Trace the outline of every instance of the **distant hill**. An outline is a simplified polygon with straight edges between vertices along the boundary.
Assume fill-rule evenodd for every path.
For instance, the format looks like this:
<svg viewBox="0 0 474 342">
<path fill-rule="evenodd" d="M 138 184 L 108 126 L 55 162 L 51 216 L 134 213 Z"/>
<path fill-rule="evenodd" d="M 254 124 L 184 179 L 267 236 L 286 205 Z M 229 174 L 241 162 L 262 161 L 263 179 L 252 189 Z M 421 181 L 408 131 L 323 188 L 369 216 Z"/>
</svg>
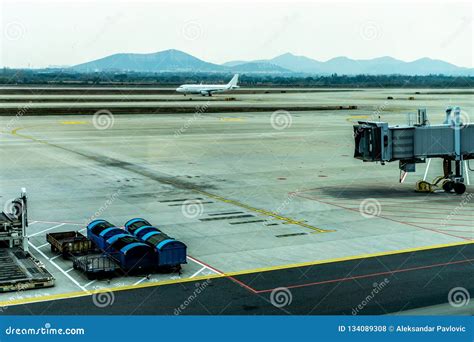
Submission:
<svg viewBox="0 0 474 342">
<path fill-rule="evenodd" d="M 384 74 L 417 75 L 443 74 L 448 75 L 474 75 L 474 69 L 461 67 L 439 60 L 424 58 L 409 62 L 402 61 L 388 56 L 379 58 L 360 60 L 351 59 L 346 57 L 336 57 L 325 62 L 321 62 L 304 56 L 298 56 L 287 53 L 268 60 L 268 62 L 296 72 L 315 74 L 334 74 L 355 75 L 359 74 L 380 75 Z"/>
<path fill-rule="evenodd" d="M 225 67 L 219 65 L 206 62 L 184 52 L 172 49 L 159 52 L 147 54 L 122 53 L 113 55 L 89 62 L 77 65 L 72 67 L 73 70 L 81 72 L 108 71 L 125 71 L 148 72 L 188 72 L 192 71 L 201 72 L 227 71 Z"/>
<path fill-rule="evenodd" d="M 231 61 L 220 65 L 207 62 L 181 51 L 172 49 L 159 52 L 147 54 L 121 53 L 71 67 L 72 70 L 80 72 L 111 71 L 125 72 L 129 71 L 142 72 L 231 72 L 265 74 L 288 74 L 329 75 L 333 74 L 346 75 L 357 75 L 361 74 L 372 75 L 421 75 L 440 74 L 457 76 L 461 75 L 470 76 L 474 75 L 474 69 L 461 67 L 439 60 L 423 58 L 410 62 L 401 61 L 388 56 L 371 59 L 357 60 L 346 57 L 337 57 L 324 62 L 319 61 L 303 56 L 299 56 L 288 53 L 266 60 L 244 61 Z"/>
<path fill-rule="evenodd" d="M 293 72 L 280 66 L 267 62 L 261 62 L 255 61 L 257 62 L 248 62 L 240 64 L 230 67 L 233 72 L 242 73 L 263 73 L 267 74 L 280 73 L 285 73 L 290 74 Z"/>
</svg>

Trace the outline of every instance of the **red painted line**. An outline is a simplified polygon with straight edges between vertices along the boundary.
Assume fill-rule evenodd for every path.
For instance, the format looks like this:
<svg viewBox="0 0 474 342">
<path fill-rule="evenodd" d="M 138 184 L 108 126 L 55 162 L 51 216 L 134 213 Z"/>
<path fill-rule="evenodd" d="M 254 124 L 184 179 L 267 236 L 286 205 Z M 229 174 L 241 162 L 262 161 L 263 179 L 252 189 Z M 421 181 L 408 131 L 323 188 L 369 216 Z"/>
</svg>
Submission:
<svg viewBox="0 0 474 342">
<path fill-rule="evenodd" d="M 324 284 L 354 280 L 367 278 L 379 276 L 384 275 L 390 275 L 398 273 L 414 271 L 419 270 L 452 265 L 465 263 L 469 263 L 474 261 L 474 259 L 468 259 L 464 260 L 428 265 L 389 271 L 356 276 L 346 277 L 341 278 L 322 281 L 303 284 L 284 286 L 289 289 L 299 288 Z M 275 288 L 271 289 L 259 290 L 255 291 L 259 294 L 260 293 L 266 293 L 275 290 Z"/>
<path fill-rule="evenodd" d="M 400 221 L 401 223 L 405 223 L 409 224 L 411 223 L 422 224 L 437 225 L 445 227 L 448 226 L 466 227 L 471 227 L 472 229 L 472 225 L 454 224 L 445 225 L 441 224 L 438 222 L 418 222 L 404 221 Z M 472 231 L 473 233 L 474 231 L 474 230 Z M 465 231 L 468 232 L 470 231 Z M 441 228 L 440 230 L 442 230 Z"/>
<path fill-rule="evenodd" d="M 394 222 L 407 225 L 410 226 L 421 229 L 435 232 L 441 234 L 458 238 L 465 240 L 470 240 L 472 239 L 466 237 L 460 236 L 437 230 L 437 229 L 423 227 L 413 224 L 409 223 L 405 223 L 397 220 L 385 217 L 379 216 L 379 218 L 385 219 Z M 305 196 L 296 193 L 296 196 L 312 200 L 318 201 L 318 202 L 326 204 L 331 205 L 344 209 L 356 212 L 360 212 L 359 211 L 358 209 L 348 208 L 338 204 L 325 202 L 311 196 Z"/>
<path fill-rule="evenodd" d="M 463 211 L 468 212 L 472 212 L 474 208 L 468 207 L 469 208 L 458 206 L 457 208 L 456 206 L 449 208 L 444 209 L 440 207 L 427 207 L 420 204 L 410 202 L 403 205 L 390 204 L 383 201 L 379 201 L 382 207 L 387 207 L 406 208 L 410 204 L 417 204 L 418 209 L 434 210 L 437 214 L 439 211 L 454 212 L 459 212 Z M 360 203 L 352 201 L 336 201 L 335 202 L 333 198 L 332 201 L 325 201 L 328 203 L 336 203 L 346 205 L 352 205 L 359 208 Z M 459 216 L 463 216 L 474 217 L 473 215 L 456 215 Z M 431 213 L 427 212 L 421 211 L 418 213 Z M 410 211 L 405 211 L 406 212 L 418 212 L 416 211 Z M 403 211 L 399 210 L 401 213 Z M 464 210 L 461 208 L 465 208 Z M 395 209 L 393 210 L 397 210 L 399 209 Z"/>
<path fill-rule="evenodd" d="M 224 275 L 225 276 L 224 272 L 223 272 L 196 258 L 192 257 L 188 255 L 187 257 L 193 261 L 197 263 L 199 263 L 205 266 L 220 275 Z M 249 286 L 243 282 L 231 276 L 226 276 L 226 277 L 239 285 L 245 288 L 251 292 L 256 294 L 256 290 Z"/>
<path fill-rule="evenodd" d="M 202 261 L 196 258 L 189 255 L 186 257 L 193 261 L 199 264 L 201 264 L 205 266 L 215 272 L 221 275 L 225 274 L 224 273 L 217 269 Z"/>
<path fill-rule="evenodd" d="M 458 219 L 443 217 L 425 217 L 409 216 L 410 219 L 438 219 L 441 221 L 449 222 L 452 221 L 457 221 L 470 222 L 474 224 L 474 218 L 469 220 L 462 219 Z M 393 216 L 398 217 L 402 215 L 391 214 L 387 214 L 383 213 L 384 210 L 382 209 L 382 214 L 379 216 Z M 456 217 L 458 215 L 451 215 Z"/>
</svg>

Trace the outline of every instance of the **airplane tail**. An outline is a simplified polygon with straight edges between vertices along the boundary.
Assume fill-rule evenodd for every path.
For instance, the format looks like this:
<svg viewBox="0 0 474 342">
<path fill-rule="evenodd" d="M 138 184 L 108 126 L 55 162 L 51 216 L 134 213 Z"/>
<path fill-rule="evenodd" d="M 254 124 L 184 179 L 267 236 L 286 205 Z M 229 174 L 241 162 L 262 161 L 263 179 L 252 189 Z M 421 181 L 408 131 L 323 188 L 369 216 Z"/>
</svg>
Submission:
<svg viewBox="0 0 474 342">
<path fill-rule="evenodd" d="M 235 74 L 228 84 L 227 83 L 227 88 L 229 89 L 238 88 L 238 84 L 237 86 L 239 74 Z"/>
</svg>

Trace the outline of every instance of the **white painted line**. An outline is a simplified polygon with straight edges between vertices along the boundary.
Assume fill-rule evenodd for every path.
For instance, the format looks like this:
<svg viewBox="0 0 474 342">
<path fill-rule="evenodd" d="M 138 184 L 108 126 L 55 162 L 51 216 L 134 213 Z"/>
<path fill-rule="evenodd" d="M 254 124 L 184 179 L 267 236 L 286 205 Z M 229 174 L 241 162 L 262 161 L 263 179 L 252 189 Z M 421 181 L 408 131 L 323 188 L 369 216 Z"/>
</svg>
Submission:
<svg viewBox="0 0 474 342">
<path fill-rule="evenodd" d="M 44 221 L 38 220 L 33 222 L 38 223 L 42 223 L 59 224 L 76 225 L 82 226 L 83 225 L 82 223 L 66 222 L 50 221 Z"/>
<path fill-rule="evenodd" d="M 41 248 L 42 248 L 50 244 L 48 243 L 44 243 L 46 244 L 43 244 L 39 246 L 36 247 Z"/>
<path fill-rule="evenodd" d="M 193 258 L 194 257 L 188 256 L 187 257 L 188 259 L 214 272 L 215 273 L 222 275 L 224 275 L 225 274 L 221 272 L 216 269 L 213 268 L 209 266 L 204 264 L 198 260 Z"/>
<path fill-rule="evenodd" d="M 97 281 L 98 280 L 93 280 L 88 283 L 83 286 L 86 287 L 87 287 L 91 285 Z"/>
<path fill-rule="evenodd" d="M 29 224 L 27 225 L 33 225 L 39 222 L 37 221 L 32 221 L 27 223 Z"/>
<path fill-rule="evenodd" d="M 465 173 L 466 175 L 467 185 L 470 185 L 469 171 L 468 162 L 466 161 L 464 161 Z"/>
<path fill-rule="evenodd" d="M 29 245 L 38 253 L 44 258 L 47 260 L 62 273 L 68 278 L 77 286 L 82 290 L 86 292 L 89 292 L 84 288 L 86 287 L 81 286 L 77 281 L 68 274 L 60 267 L 50 259 L 40 250 L 30 242 L 29 241 Z"/>
<path fill-rule="evenodd" d="M 423 179 L 425 182 L 426 180 L 430 166 L 431 162 L 431 158 L 429 159 L 428 160 L 428 161 L 425 172 Z"/>
<path fill-rule="evenodd" d="M 39 232 L 37 232 L 33 234 L 29 235 L 29 237 L 33 237 L 41 234 L 47 231 L 52 230 L 56 228 L 58 228 L 65 225 L 65 223 L 61 223 L 61 224 L 56 225 L 52 227 L 45 229 Z"/>
<path fill-rule="evenodd" d="M 148 278 L 146 277 L 145 277 L 141 279 L 132 285 L 134 285 L 134 286 L 139 284 L 146 280 Z"/>
<path fill-rule="evenodd" d="M 64 272 L 68 273 L 74 269 L 75 268 L 71 268 L 67 270 Z"/>
<path fill-rule="evenodd" d="M 88 230 L 86 229 L 88 228 L 84 228 L 80 230 L 78 231 L 80 232 Z"/>
<path fill-rule="evenodd" d="M 61 255 L 57 255 L 53 257 L 48 260 L 51 261 L 56 259 L 60 257 L 61 257 Z"/>
<path fill-rule="evenodd" d="M 202 268 L 193 274 L 190 278 L 193 278 L 199 274 L 204 270 L 208 268 L 206 267 L 202 267 Z"/>
</svg>

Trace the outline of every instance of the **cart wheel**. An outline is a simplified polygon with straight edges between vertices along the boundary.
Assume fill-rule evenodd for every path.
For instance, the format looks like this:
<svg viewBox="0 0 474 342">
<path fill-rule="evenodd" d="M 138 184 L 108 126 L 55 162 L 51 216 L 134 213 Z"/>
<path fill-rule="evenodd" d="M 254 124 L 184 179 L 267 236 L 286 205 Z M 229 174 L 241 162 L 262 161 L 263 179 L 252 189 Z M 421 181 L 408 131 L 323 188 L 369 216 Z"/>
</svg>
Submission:
<svg viewBox="0 0 474 342">
<path fill-rule="evenodd" d="M 458 194 L 464 194 L 466 190 L 466 188 L 465 184 L 461 183 L 455 183 L 454 186 L 454 191 Z"/>
<path fill-rule="evenodd" d="M 87 276 L 88 280 L 95 280 L 95 276 L 92 274 L 88 273 Z"/>
<path fill-rule="evenodd" d="M 74 270 L 78 270 L 78 266 L 75 261 L 74 263 L 73 261 L 73 268 Z"/>
<path fill-rule="evenodd" d="M 451 192 L 453 190 L 454 186 L 454 182 L 450 181 L 447 181 L 443 183 L 442 187 L 445 192 Z"/>
</svg>

